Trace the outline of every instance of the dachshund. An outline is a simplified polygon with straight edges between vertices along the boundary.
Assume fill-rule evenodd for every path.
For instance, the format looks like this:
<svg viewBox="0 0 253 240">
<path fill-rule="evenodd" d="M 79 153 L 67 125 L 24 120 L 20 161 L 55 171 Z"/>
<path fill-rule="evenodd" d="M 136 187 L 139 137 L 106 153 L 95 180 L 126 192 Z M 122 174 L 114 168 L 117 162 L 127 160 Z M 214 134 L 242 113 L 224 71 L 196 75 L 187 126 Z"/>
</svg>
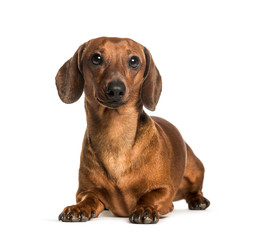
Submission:
<svg viewBox="0 0 253 240">
<path fill-rule="evenodd" d="M 172 124 L 161 118 L 148 116 L 143 110 L 143 106 L 149 110 L 154 111 L 158 102 L 162 87 L 161 76 L 148 49 L 133 40 L 126 38 L 115 38 L 101 37 L 87 42 L 80 46 L 75 53 L 59 70 L 56 76 L 56 85 L 60 99 L 67 104 L 77 101 L 84 91 L 85 97 L 85 106 L 87 125 L 81 152 L 79 175 L 79 186 L 76 195 L 76 205 L 66 207 L 59 216 L 59 220 L 66 222 L 84 222 L 98 216 L 104 210 L 109 210 L 116 216 L 129 217 L 129 222 L 145 224 L 158 223 L 159 217 L 173 211 L 173 201 L 185 199 L 188 204 L 188 208 L 192 210 L 204 210 L 210 205 L 210 201 L 203 197 L 202 188 L 204 173 L 204 166 L 185 142 L 179 132 Z"/>
</svg>

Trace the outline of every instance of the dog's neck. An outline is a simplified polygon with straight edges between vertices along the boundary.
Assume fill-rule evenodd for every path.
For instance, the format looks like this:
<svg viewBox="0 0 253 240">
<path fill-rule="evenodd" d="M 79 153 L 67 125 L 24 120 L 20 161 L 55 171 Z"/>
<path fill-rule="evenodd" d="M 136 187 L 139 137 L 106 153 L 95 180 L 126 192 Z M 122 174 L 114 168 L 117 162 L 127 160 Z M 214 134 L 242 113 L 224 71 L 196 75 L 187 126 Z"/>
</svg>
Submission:
<svg viewBox="0 0 253 240">
<path fill-rule="evenodd" d="M 137 128 L 139 113 L 135 106 L 123 106 L 117 109 L 112 109 L 106 108 L 98 104 L 94 105 L 90 105 L 86 100 L 85 105 L 87 120 L 87 133 L 91 141 L 96 148 L 102 149 L 108 151 L 119 151 L 124 145 L 124 148 L 129 150 L 134 143 Z"/>
<path fill-rule="evenodd" d="M 91 105 L 86 100 L 85 105 L 87 120 L 86 138 L 88 138 L 89 143 L 96 155 L 98 161 L 102 162 L 102 164 L 107 171 L 108 175 L 109 176 L 116 181 L 130 169 L 131 169 L 133 163 L 131 159 L 131 155 L 136 139 L 139 120 L 141 113 L 135 106 L 123 106 L 118 109 L 109 109 L 99 105 Z"/>
</svg>

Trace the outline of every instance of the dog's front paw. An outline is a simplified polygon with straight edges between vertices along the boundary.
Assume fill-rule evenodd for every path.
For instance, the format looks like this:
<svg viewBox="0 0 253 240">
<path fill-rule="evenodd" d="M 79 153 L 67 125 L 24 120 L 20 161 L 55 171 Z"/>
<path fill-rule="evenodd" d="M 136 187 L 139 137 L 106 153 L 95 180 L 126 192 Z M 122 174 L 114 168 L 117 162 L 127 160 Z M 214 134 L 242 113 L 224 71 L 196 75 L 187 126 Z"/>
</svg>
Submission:
<svg viewBox="0 0 253 240">
<path fill-rule="evenodd" d="M 151 207 L 137 207 L 134 212 L 130 215 L 129 220 L 131 223 L 144 224 L 157 223 L 159 220 L 159 215 L 157 211 L 153 208 Z"/>
<path fill-rule="evenodd" d="M 83 207 L 79 205 L 73 205 L 65 208 L 62 213 L 58 216 L 59 221 L 68 222 L 85 222 L 89 220 L 94 217 L 95 213 L 95 210 L 94 210 L 89 207 Z"/>
</svg>

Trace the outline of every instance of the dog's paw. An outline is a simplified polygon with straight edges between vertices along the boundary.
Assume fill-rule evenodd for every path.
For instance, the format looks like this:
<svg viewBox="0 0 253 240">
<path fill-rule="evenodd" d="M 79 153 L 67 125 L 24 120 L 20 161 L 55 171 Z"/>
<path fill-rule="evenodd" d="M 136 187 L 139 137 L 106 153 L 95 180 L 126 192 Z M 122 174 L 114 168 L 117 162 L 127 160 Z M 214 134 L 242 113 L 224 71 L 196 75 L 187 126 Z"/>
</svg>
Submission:
<svg viewBox="0 0 253 240">
<path fill-rule="evenodd" d="M 154 208 L 150 207 L 137 207 L 134 212 L 130 215 L 129 220 L 132 223 L 142 224 L 146 224 L 157 223 L 159 220 L 159 215 L 157 211 Z"/>
<path fill-rule="evenodd" d="M 62 213 L 58 216 L 59 221 L 68 222 L 85 222 L 89 220 L 94 217 L 95 213 L 95 211 L 89 208 L 90 207 L 86 208 L 81 206 L 76 205 L 72 205 L 65 208 Z"/>
<path fill-rule="evenodd" d="M 193 198 L 189 201 L 188 202 L 188 206 L 190 210 L 204 210 L 209 207 L 210 203 L 211 202 L 207 199 L 201 196 L 196 196 L 198 197 Z"/>
</svg>

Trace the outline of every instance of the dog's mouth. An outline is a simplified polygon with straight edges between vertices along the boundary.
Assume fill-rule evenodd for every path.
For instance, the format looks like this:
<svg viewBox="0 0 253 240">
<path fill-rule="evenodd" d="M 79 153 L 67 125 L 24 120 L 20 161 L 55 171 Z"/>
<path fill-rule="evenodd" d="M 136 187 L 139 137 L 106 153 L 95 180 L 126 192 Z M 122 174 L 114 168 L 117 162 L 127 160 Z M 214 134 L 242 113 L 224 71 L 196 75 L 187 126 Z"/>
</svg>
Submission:
<svg viewBox="0 0 253 240">
<path fill-rule="evenodd" d="M 110 101 L 106 100 L 105 102 L 105 100 L 101 100 L 101 99 L 97 97 L 98 98 L 96 98 L 98 102 L 104 106 L 111 108 L 115 108 L 114 109 L 124 105 L 128 102 L 126 101 Z"/>
</svg>

